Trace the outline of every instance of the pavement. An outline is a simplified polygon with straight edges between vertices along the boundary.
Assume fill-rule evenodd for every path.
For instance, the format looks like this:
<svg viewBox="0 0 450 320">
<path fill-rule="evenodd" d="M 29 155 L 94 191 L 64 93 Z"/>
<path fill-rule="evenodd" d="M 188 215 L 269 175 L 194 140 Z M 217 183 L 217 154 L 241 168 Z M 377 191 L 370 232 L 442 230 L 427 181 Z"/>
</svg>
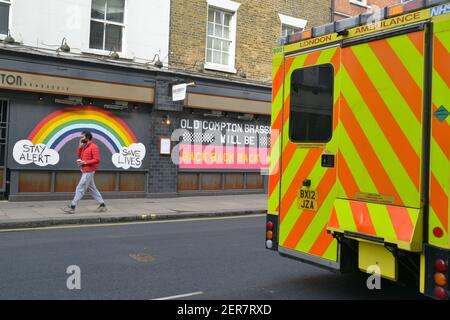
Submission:
<svg viewBox="0 0 450 320">
<path fill-rule="evenodd" d="M 0 229 L 7 229 L 30 228 L 77 224 L 93 224 L 157 220 L 178 219 L 257 214 L 266 213 L 267 196 L 263 194 L 246 194 L 242 195 L 205 196 L 150 199 L 146 198 L 138 199 L 112 199 L 106 201 L 108 211 L 104 213 L 94 213 L 98 205 L 92 200 L 81 201 L 75 214 L 67 214 L 60 210 L 70 202 L 67 201 L 4 202 L 0 202 Z"/>
<path fill-rule="evenodd" d="M 415 289 L 408 289 L 383 279 L 380 290 L 369 290 L 366 285 L 367 277 L 364 273 L 344 275 L 331 272 L 293 260 L 281 257 L 275 252 L 265 249 L 265 217 L 260 215 L 187 220 L 170 220 L 131 224 L 109 224 L 102 226 L 74 226 L 70 228 L 62 227 L 15 232 L 0 232 L 0 299 L 108 299 L 186 299 L 190 300 L 219 299 L 234 300 L 331 299 L 423 299 Z M 79 280 L 80 290 L 68 290 L 67 283 L 75 271 L 67 272 L 69 266 L 79 266 Z"/>
</svg>

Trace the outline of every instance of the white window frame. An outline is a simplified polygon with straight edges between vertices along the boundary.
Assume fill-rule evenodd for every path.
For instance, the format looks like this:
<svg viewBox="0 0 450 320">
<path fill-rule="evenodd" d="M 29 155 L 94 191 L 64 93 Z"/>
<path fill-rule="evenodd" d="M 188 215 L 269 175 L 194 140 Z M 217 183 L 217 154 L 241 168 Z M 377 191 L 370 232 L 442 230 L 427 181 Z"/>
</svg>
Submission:
<svg viewBox="0 0 450 320">
<path fill-rule="evenodd" d="M 240 3 L 228 0 L 207 0 L 207 5 L 208 15 L 210 8 L 228 12 L 232 14 L 230 25 L 230 37 L 231 41 L 229 55 L 229 62 L 228 66 L 226 65 L 217 64 L 206 61 L 207 53 L 208 27 L 208 18 L 206 23 L 205 52 L 205 61 L 204 68 L 208 70 L 212 70 L 236 74 L 237 72 L 235 67 L 236 43 L 237 14 L 237 12 L 240 6 Z"/>
<path fill-rule="evenodd" d="M 352 4 L 362 7 L 367 8 L 372 8 L 370 7 L 372 6 L 368 5 L 367 0 L 349 0 L 349 3 Z"/>
<path fill-rule="evenodd" d="M 126 45 L 126 31 L 127 11 L 127 7 L 128 1 L 124 0 L 124 12 L 123 23 L 120 23 L 112 21 L 106 20 L 106 11 L 104 19 L 98 19 L 92 18 L 92 0 L 91 1 L 91 7 L 89 25 L 92 21 L 97 22 L 105 24 L 103 25 L 110 24 L 123 27 L 122 36 L 122 47 L 120 51 L 117 51 L 121 57 L 125 57 L 126 48 L 125 43 Z M 89 26 L 89 32 L 88 36 L 89 38 L 87 44 L 87 49 L 83 50 L 83 52 L 96 54 L 103 55 L 108 54 L 111 52 L 108 50 L 90 48 L 90 32 L 91 28 Z M 106 40 L 106 29 L 105 27 L 103 38 L 103 48 Z"/>
<path fill-rule="evenodd" d="M 283 27 L 285 26 L 293 28 L 298 29 L 301 31 L 304 31 L 307 23 L 307 20 L 302 19 L 289 16 L 281 14 L 278 14 L 281 25 L 280 35 L 283 37 Z"/>
<path fill-rule="evenodd" d="M 0 0 L 0 3 L 8 4 L 9 6 L 9 10 L 8 15 L 9 13 L 8 22 L 8 28 L 10 31 L 11 27 L 11 21 L 12 13 L 11 15 L 12 8 L 12 4 L 13 0 L 8 1 L 2 0 Z M 4 40 L 7 36 L 7 34 L 4 34 L 0 33 L 0 40 Z"/>
</svg>

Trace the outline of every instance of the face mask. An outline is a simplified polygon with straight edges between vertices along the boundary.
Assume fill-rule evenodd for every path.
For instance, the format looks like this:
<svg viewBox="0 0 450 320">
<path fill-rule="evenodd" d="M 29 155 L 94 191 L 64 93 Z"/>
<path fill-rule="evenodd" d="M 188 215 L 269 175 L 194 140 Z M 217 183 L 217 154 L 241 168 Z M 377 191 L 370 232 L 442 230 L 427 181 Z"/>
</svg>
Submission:
<svg viewBox="0 0 450 320">
<path fill-rule="evenodd" d="M 82 139 L 81 142 L 85 144 L 88 142 L 87 139 Z"/>
</svg>

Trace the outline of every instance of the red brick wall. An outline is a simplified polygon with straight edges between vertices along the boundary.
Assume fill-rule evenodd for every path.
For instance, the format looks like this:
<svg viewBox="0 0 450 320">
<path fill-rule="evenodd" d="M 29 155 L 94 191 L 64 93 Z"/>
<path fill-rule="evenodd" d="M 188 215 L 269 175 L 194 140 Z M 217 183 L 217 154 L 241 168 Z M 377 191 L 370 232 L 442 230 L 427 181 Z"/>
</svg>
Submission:
<svg viewBox="0 0 450 320">
<path fill-rule="evenodd" d="M 358 15 L 371 9 L 366 7 L 351 3 L 350 0 L 335 0 L 335 19 L 338 20 L 346 17 L 337 13 L 341 13 L 352 16 Z M 367 5 L 371 7 L 372 9 L 377 7 L 381 8 L 390 5 L 400 3 L 400 0 L 367 0 Z"/>
</svg>

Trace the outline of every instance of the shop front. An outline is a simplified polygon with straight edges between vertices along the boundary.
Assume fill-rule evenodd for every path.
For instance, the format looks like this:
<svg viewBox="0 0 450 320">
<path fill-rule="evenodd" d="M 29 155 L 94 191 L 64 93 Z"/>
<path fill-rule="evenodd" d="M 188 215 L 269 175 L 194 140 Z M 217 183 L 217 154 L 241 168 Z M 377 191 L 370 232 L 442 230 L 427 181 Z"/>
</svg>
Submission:
<svg viewBox="0 0 450 320">
<path fill-rule="evenodd" d="M 56 57 L 37 57 L 31 54 L 19 54 L 0 50 L 0 195 L 10 201 L 71 199 L 80 177 L 80 171 L 76 164 L 78 144 L 82 130 L 90 130 L 100 150 L 101 162 L 95 178 L 96 185 L 106 198 L 121 198 L 266 192 L 268 157 L 270 142 L 270 88 L 233 82 L 226 79 L 213 79 L 192 75 L 122 65 L 63 59 Z M 189 88 L 183 101 L 173 101 L 171 87 L 178 82 L 195 82 L 195 87 Z"/>
<path fill-rule="evenodd" d="M 197 110 L 197 114 L 186 115 L 180 119 L 179 128 L 175 130 L 173 136 L 174 140 L 179 141 L 175 148 L 178 159 L 179 172 L 177 182 L 177 192 L 247 192 L 264 191 L 266 182 L 265 175 L 269 166 L 270 126 L 268 117 L 260 116 L 255 119 L 251 117 L 240 120 L 243 116 L 228 113 L 226 117 L 219 113 L 200 113 Z"/>
</svg>

